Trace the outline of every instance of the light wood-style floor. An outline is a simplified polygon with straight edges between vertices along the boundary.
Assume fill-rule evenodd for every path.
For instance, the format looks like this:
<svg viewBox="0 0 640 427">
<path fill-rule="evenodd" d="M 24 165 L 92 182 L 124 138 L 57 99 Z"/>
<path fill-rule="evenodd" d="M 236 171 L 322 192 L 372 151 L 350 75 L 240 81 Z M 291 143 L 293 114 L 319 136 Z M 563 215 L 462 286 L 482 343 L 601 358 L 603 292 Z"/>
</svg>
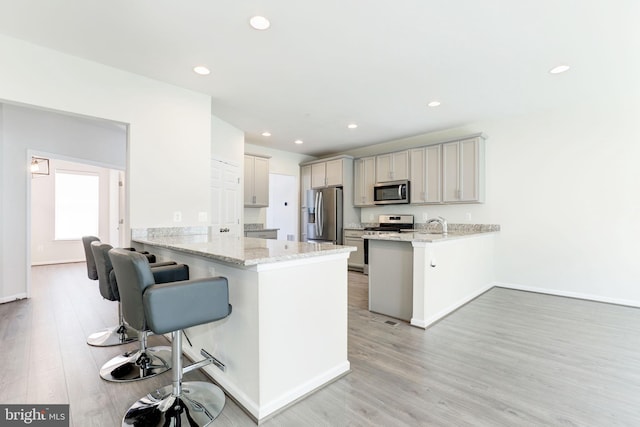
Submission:
<svg viewBox="0 0 640 427">
<path fill-rule="evenodd" d="M 640 426 L 640 309 L 496 288 L 491 290 L 425 331 L 400 322 L 394 325 L 386 323 L 389 318 L 367 312 L 367 276 L 349 272 L 349 358 L 353 372 L 261 424 L 269 426 Z M 72 426 L 118 426 L 122 416 L 131 403 L 150 390 L 170 383 L 170 372 L 138 383 L 116 384 L 101 381 L 97 370 L 106 360 L 135 345 L 96 349 L 85 344 L 86 335 L 116 322 L 116 305 L 100 298 L 96 282 L 88 281 L 84 264 L 33 267 L 33 298 L 0 305 L 0 403 L 70 403 Z M 252 426 L 256 424 L 229 398 L 224 410 L 213 426 Z M 207 380 L 203 374 L 193 371 L 184 380 Z M 163 337 L 151 337 L 151 344 L 166 344 Z"/>
</svg>

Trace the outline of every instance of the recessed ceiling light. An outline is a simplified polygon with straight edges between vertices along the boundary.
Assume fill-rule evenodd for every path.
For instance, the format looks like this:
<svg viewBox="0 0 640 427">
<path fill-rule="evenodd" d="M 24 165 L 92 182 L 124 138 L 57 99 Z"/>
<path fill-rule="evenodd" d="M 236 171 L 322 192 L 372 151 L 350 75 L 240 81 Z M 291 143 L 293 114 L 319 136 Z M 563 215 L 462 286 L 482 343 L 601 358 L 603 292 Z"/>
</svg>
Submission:
<svg viewBox="0 0 640 427">
<path fill-rule="evenodd" d="M 203 66 L 197 66 L 193 68 L 193 70 L 194 72 L 200 75 L 208 75 L 210 74 L 210 70 L 207 67 Z"/>
<path fill-rule="evenodd" d="M 300 145 L 298 144 L 303 144 L 303 141 L 299 139 L 297 140 L 295 140 L 294 143 Z"/>
<path fill-rule="evenodd" d="M 267 137 L 271 136 L 271 133 L 267 131 L 266 131 L 261 134 L 261 135 L 265 137 Z"/>
<path fill-rule="evenodd" d="M 350 129 L 355 129 L 359 126 L 358 125 L 354 123 L 349 123 L 347 127 Z"/>
<path fill-rule="evenodd" d="M 259 30 L 265 30 L 269 28 L 270 26 L 270 21 L 266 18 L 262 16 L 254 16 L 249 20 L 250 24 L 254 29 Z"/>
<path fill-rule="evenodd" d="M 429 105 L 427 106 L 432 107 L 436 107 L 441 105 L 442 104 L 438 101 L 433 101 L 427 104 Z"/>
<path fill-rule="evenodd" d="M 549 73 L 554 74 L 559 74 L 568 71 L 570 68 L 570 66 L 566 65 L 559 65 L 549 70 Z"/>
</svg>

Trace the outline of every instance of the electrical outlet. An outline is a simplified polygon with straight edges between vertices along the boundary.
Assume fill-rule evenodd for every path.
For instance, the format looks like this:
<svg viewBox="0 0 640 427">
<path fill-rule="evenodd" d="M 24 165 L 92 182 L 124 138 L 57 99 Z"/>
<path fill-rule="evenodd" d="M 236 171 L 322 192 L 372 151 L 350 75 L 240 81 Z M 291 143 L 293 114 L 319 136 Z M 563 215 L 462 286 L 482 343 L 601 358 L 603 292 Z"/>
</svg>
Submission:
<svg viewBox="0 0 640 427">
<path fill-rule="evenodd" d="M 176 222 L 181 222 L 182 220 L 182 216 L 181 211 L 175 211 L 173 214 L 173 221 Z"/>
<path fill-rule="evenodd" d="M 198 221 L 201 222 L 207 222 L 207 212 L 199 212 L 198 215 Z"/>
<path fill-rule="evenodd" d="M 423 223 L 424 221 L 425 223 L 428 219 L 428 213 L 426 212 L 424 212 L 422 216 Z"/>
<path fill-rule="evenodd" d="M 466 220 L 469 221 L 472 219 L 472 216 L 470 212 L 467 212 L 466 215 Z"/>
</svg>

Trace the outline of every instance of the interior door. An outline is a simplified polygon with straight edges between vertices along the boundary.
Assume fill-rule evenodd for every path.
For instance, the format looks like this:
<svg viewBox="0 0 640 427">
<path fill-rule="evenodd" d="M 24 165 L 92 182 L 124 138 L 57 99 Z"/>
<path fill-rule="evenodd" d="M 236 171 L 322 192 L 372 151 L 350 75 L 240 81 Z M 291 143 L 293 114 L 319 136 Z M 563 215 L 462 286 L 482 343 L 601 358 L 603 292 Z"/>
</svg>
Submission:
<svg viewBox="0 0 640 427">
<path fill-rule="evenodd" d="M 298 198 L 298 192 L 295 176 L 278 174 L 269 174 L 269 206 L 266 210 L 266 222 L 267 228 L 278 228 L 278 240 L 297 240 L 298 208 L 297 204 Z"/>
<path fill-rule="evenodd" d="M 240 169 L 238 166 L 214 159 L 211 160 L 211 222 L 213 234 L 224 233 L 229 233 L 237 236 L 241 236 L 240 229 L 240 214 L 243 203 L 240 190 Z"/>
</svg>

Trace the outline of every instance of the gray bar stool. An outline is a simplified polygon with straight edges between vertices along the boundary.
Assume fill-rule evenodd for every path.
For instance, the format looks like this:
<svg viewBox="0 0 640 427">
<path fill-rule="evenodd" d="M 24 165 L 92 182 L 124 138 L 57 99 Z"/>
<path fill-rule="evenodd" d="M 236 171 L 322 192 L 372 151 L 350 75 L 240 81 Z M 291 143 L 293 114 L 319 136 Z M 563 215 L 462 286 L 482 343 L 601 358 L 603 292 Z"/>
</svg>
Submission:
<svg viewBox="0 0 640 427">
<path fill-rule="evenodd" d="M 137 323 L 132 324 L 125 318 L 122 306 L 120 287 L 113 269 L 109 255 L 112 245 L 93 241 L 91 247 L 98 271 L 99 281 L 105 283 L 105 290 L 100 289 L 105 298 L 119 301 L 120 311 L 123 323 L 136 332 L 140 345 L 138 350 L 114 357 L 103 365 L 100 370 L 100 376 L 107 381 L 124 382 L 139 380 L 154 376 L 171 369 L 171 349 L 167 346 L 148 347 L 147 342 L 148 330 Z M 188 266 L 174 264 L 151 268 L 152 264 L 148 264 L 148 258 L 144 255 L 137 253 L 145 262 L 158 283 L 187 280 L 189 276 Z M 128 250 L 122 249 L 128 252 L 135 253 Z"/>
<path fill-rule="evenodd" d="M 119 324 L 91 334 L 86 340 L 89 345 L 101 347 L 119 345 L 135 341 L 137 340 L 137 332 L 125 324 L 123 320 L 120 305 L 118 302 L 118 314 Z M 108 273 L 103 275 L 101 280 L 98 271 L 98 267 L 93 253 L 91 247 L 92 242 L 96 242 L 100 243 L 100 239 L 94 236 L 83 236 L 82 239 L 87 265 L 87 273 L 90 280 L 98 280 L 101 294 L 104 298 L 113 301 L 119 301 L 119 298 L 115 298 L 110 284 L 108 283 L 109 277 Z"/>
<path fill-rule="evenodd" d="M 101 280 L 95 258 L 91 249 L 91 242 L 100 242 L 100 238 L 93 236 L 83 236 L 82 241 L 86 259 L 87 273 L 89 279 L 99 281 L 99 288 L 102 296 L 107 299 L 113 301 L 118 301 L 118 313 L 119 324 L 91 334 L 86 340 L 89 345 L 100 347 L 112 346 L 124 344 L 138 340 L 138 333 L 134 330 L 126 325 L 122 317 L 119 299 L 113 299 L 114 292 L 110 289 L 114 286 L 108 283 L 109 278 L 109 274 L 104 275 Z M 166 262 L 156 263 L 156 256 L 147 252 L 142 252 L 153 266 L 175 265 L 175 262 Z M 132 247 L 126 250 L 136 251 Z M 117 286 L 115 291 L 117 294 Z M 107 261 L 110 266 L 110 261 Z"/>
<path fill-rule="evenodd" d="M 223 319 L 231 313 L 227 279 L 223 277 L 200 279 L 161 284 L 157 284 L 149 267 L 142 255 L 119 249 L 112 249 L 109 253 L 119 285 L 125 320 L 136 327 L 149 328 L 156 334 L 172 333 L 172 354 L 173 372 L 172 385 L 161 388 L 141 398 L 129 408 L 123 419 L 122 426 L 206 426 L 220 414 L 224 406 L 225 396 L 221 389 L 213 384 L 205 382 L 182 382 L 183 373 L 213 363 L 224 370 L 224 365 L 205 351 L 200 351 L 207 359 L 182 369 L 182 344 L 181 333 L 183 329 Z"/>
</svg>

